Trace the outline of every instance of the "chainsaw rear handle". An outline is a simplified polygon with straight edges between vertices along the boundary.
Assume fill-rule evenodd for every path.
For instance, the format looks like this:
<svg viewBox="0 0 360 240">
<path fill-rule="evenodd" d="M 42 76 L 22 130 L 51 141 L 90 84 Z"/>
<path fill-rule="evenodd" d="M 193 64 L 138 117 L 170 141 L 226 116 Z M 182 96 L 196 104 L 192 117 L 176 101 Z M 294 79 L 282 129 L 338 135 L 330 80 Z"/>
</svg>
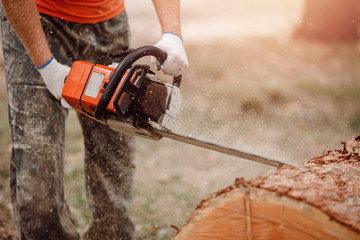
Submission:
<svg viewBox="0 0 360 240">
<path fill-rule="evenodd" d="M 111 100 L 122 78 L 126 72 L 131 66 L 135 62 L 139 59 L 146 56 L 152 56 L 157 58 L 160 62 L 164 62 L 167 56 L 166 52 L 156 47 L 152 46 L 145 46 L 131 51 L 120 63 L 115 70 L 108 83 L 95 109 L 94 113 L 94 117 L 99 120 L 102 119 Z M 178 87 L 180 86 L 181 79 L 181 75 L 174 77 L 174 85 Z"/>
</svg>

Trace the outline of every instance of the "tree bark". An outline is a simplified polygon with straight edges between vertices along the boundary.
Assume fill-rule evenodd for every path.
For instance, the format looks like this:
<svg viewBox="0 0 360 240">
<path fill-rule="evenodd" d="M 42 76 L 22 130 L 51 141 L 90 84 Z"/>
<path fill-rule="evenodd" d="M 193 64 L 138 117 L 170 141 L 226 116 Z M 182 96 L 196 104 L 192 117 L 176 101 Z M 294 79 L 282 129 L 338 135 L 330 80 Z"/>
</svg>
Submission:
<svg viewBox="0 0 360 240">
<path fill-rule="evenodd" d="M 358 33 L 359 23 L 360 4 L 358 0 L 306 0 L 305 3 L 303 18 L 302 23 L 295 32 L 295 37 L 325 41 L 350 41 L 357 40 L 359 37 Z"/>
<path fill-rule="evenodd" d="M 176 236 L 175 240 L 195 239 L 199 240 L 220 239 L 312 239 L 360 239 L 360 136 L 344 144 L 343 149 L 329 151 L 321 156 L 310 159 L 297 167 L 285 166 L 269 172 L 252 180 L 237 179 L 235 184 L 217 192 L 202 201 L 181 228 Z"/>
</svg>

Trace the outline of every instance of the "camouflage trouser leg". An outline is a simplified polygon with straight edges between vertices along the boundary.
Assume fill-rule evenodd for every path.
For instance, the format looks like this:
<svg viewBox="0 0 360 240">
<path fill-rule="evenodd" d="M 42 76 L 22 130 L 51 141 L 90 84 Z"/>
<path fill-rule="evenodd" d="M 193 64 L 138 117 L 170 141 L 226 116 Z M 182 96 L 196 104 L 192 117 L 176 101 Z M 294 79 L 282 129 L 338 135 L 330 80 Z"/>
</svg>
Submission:
<svg viewBox="0 0 360 240">
<path fill-rule="evenodd" d="M 133 166 L 130 155 L 132 146 L 128 144 L 130 140 L 128 136 L 121 136 L 115 132 L 108 131 L 106 126 L 100 125 L 95 121 L 87 121 L 86 116 L 80 115 L 80 121 L 84 128 L 84 132 L 86 153 L 85 168 L 87 194 L 90 208 L 92 209 L 93 221 L 84 237 L 86 239 L 130 239 L 129 233 L 133 233 L 133 226 L 131 222 L 128 218 L 126 209 L 130 195 L 130 186 L 132 182 L 132 172 Z M 98 161 L 98 159 L 103 159 L 103 161 Z"/>
<path fill-rule="evenodd" d="M 69 209 L 64 198 L 63 173 L 63 161 L 65 120 L 67 113 L 58 103 L 47 90 L 39 74 L 34 68 L 24 48 L 2 12 L 2 36 L 8 96 L 9 118 L 13 147 L 10 170 L 10 178 L 11 198 L 15 220 L 18 226 L 22 239 L 79 239 L 75 223 L 71 218 Z M 118 134 L 107 127 L 83 116 L 79 116 L 85 139 L 85 161 L 86 189 L 93 220 L 86 235 L 87 239 L 131 239 L 133 231 L 133 226 L 126 213 L 126 201 L 129 200 L 134 168 L 132 161 L 132 139 Z M 46 16 L 41 16 L 44 29 L 53 53 L 59 62 L 70 65 L 73 60 L 84 60 L 109 64 L 108 52 L 113 49 L 117 49 L 128 42 L 128 28 L 125 13 L 107 22 L 86 25 L 71 23 Z"/>
</svg>

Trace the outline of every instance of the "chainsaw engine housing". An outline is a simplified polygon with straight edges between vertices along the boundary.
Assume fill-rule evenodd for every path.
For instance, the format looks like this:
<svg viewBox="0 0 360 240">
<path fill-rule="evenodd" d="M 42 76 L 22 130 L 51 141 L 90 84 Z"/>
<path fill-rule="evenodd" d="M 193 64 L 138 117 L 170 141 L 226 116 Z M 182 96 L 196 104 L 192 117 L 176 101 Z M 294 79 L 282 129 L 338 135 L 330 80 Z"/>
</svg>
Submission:
<svg viewBox="0 0 360 240">
<path fill-rule="evenodd" d="M 90 63 L 82 61 L 74 62 L 66 79 L 63 91 L 62 96 L 70 106 L 76 110 L 112 127 L 116 130 L 132 135 L 147 136 L 155 139 L 160 137 L 154 135 L 149 129 L 152 127 L 165 130 L 171 130 L 179 112 L 182 99 L 178 86 L 164 82 L 150 70 L 148 65 L 135 65 L 130 67 L 122 76 L 113 94 L 107 98 L 111 98 L 106 107 L 103 117 L 97 118 L 94 116 L 105 91 L 115 72 L 115 68 Z"/>
</svg>

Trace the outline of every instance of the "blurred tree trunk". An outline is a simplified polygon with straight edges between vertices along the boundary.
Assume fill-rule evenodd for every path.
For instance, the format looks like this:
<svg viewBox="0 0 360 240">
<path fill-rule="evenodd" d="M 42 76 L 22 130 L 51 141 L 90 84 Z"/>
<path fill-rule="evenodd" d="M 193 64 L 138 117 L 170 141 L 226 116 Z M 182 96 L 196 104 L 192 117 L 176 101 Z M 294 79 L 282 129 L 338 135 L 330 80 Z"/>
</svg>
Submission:
<svg viewBox="0 0 360 240">
<path fill-rule="evenodd" d="M 302 23 L 295 32 L 295 37 L 298 37 L 307 39 L 327 41 L 353 41 L 359 39 L 358 29 L 359 25 L 360 1 L 358 0 L 305 0 L 304 12 L 303 16 Z"/>
</svg>

